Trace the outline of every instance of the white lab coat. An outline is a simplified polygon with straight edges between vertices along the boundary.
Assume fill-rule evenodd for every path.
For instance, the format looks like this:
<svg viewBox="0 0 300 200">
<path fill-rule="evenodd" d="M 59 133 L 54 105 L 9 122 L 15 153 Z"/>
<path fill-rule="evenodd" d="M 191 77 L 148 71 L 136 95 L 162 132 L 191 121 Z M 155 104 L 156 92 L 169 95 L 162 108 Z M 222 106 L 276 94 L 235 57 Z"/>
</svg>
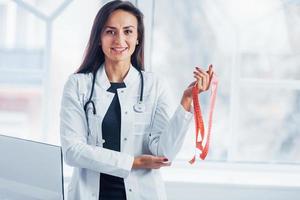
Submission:
<svg viewBox="0 0 300 200">
<path fill-rule="evenodd" d="M 91 73 L 87 74 L 72 74 L 65 85 L 62 100 L 60 117 L 61 117 L 60 125 L 61 141 L 64 159 L 67 164 L 74 167 L 72 178 L 68 190 L 68 200 L 98 200 L 99 196 L 99 187 L 100 173 L 105 173 L 124 178 L 127 200 L 165 200 L 166 197 L 164 185 L 159 170 L 143 169 L 132 169 L 134 157 L 143 154 L 149 154 L 157 156 L 166 156 L 171 162 L 182 146 L 185 134 L 191 121 L 193 114 L 184 110 L 180 104 L 172 116 L 170 105 L 170 97 L 166 88 L 161 79 L 157 78 L 152 72 L 143 72 L 144 78 L 144 101 L 146 109 L 144 113 L 138 113 L 134 111 L 133 107 L 139 99 L 141 80 L 138 72 L 132 65 L 124 80 L 126 88 L 121 88 L 117 90 L 121 109 L 121 151 L 119 152 L 103 148 L 102 131 L 101 125 L 104 117 L 113 98 L 114 94 L 106 91 L 111 86 L 103 66 L 97 71 L 94 93 L 92 98 L 95 103 L 97 115 L 92 115 L 92 109 L 88 109 L 89 127 L 89 136 L 85 113 L 83 108 L 85 103 L 88 99 L 91 91 L 92 79 Z"/>
</svg>

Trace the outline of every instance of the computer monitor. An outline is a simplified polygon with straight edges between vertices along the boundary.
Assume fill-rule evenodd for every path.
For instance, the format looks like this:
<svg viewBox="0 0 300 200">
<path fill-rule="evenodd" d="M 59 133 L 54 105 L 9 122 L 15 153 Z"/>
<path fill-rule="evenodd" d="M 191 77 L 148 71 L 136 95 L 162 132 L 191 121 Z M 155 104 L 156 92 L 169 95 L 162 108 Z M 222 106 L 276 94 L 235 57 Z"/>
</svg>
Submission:
<svg viewBox="0 0 300 200">
<path fill-rule="evenodd" d="M 62 147 L 23 139 L 2 135 L 0 135 L 0 200 L 36 200 L 40 199 L 47 200 L 64 200 L 63 172 Z"/>
</svg>

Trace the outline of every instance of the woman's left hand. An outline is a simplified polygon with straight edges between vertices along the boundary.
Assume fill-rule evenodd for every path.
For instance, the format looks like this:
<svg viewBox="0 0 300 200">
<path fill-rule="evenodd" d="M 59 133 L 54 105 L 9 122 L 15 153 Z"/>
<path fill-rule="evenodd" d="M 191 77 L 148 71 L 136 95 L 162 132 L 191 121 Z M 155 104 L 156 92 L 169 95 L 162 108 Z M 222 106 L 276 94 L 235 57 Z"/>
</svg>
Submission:
<svg viewBox="0 0 300 200">
<path fill-rule="evenodd" d="M 194 72 L 193 72 L 195 80 L 197 81 L 192 82 L 184 92 L 181 102 L 182 106 L 188 111 L 190 111 L 190 107 L 192 100 L 192 91 L 195 84 L 197 84 L 198 89 L 198 93 L 200 93 L 208 90 L 209 89 L 212 78 L 213 72 L 212 67 L 214 66 L 210 65 L 209 64 L 208 71 L 206 71 L 200 68 L 196 67 Z"/>
</svg>

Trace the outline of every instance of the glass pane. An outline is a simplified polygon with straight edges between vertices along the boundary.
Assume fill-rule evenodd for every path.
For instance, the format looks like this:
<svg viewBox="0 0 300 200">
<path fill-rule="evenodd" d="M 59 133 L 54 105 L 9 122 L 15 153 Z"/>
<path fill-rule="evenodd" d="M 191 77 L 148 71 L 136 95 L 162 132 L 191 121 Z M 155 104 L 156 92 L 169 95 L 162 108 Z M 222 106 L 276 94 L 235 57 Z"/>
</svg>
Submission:
<svg viewBox="0 0 300 200">
<path fill-rule="evenodd" d="M 44 71 L 46 67 L 45 58 L 45 26 L 44 22 L 36 18 L 35 16 L 12 1 L 7 1 L 0 5 L 1 12 L 0 16 L 1 26 L 5 27 L 0 32 L 0 120 L 1 134 L 11 135 L 18 137 L 39 140 L 43 137 L 42 124 L 43 116 L 43 94 L 44 86 L 43 84 L 45 77 Z"/>
<path fill-rule="evenodd" d="M 23 0 L 25 3 L 33 7 L 38 10 L 38 11 L 43 13 L 48 16 L 52 14 L 65 0 Z"/>
<path fill-rule="evenodd" d="M 41 128 L 42 120 L 42 111 L 41 113 L 42 104 L 41 97 L 42 95 L 40 91 L 35 89 L 25 88 L 15 87 L 17 88 L 9 87 L 11 88 L 1 86 L 0 93 L 0 120 L 1 134 L 24 138 L 28 139 L 41 140 L 42 134 Z"/>
<path fill-rule="evenodd" d="M 0 20 L 1 24 L 0 27 L 4 27 L 0 31 L 0 37 L 1 35 L 0 44 L 0 48 L 5 48 L 10 49 L 21 48 L 26 50 L 29 49 L 40 49 L 44 47 L 45 43 L 45 39 L 46 29 L 45 24 L 42 20 L 38 19 L 35 15 L 25 9 L 12 1 L 8 1 L 0 6 L 0 12 L 1 10 L 0 16 L 1 16 Z"/>
<path fill-rule="evenodd" d="M 259 7 L 259 19 L 256 14 L 249 18 L 237 17 L 234 23 L 237 23 L 238 44 L 238 59 L 240 59 L 241 73 L 241 77 L 253 78 L 276 79 L 300 79 L 300 44 L 299 40 L 300 30 L 300 4 L 295 1 L 288 1 L 284 3 L 276 0 L 272 1 L 255 1 L 256 7 Z M 244 8 L 245 12 L 251 10 L 251 5 L 248 9 Z"/>
<path fill-rule="evenodd" d="M 159 74 L 166 80 L 172 91 L 174 102 L 173 106 L 178 106 L 184 90 L 194 79 L 192 74 L 195 66 L 202 66 L 206 69 L 208 64 L 212 63 L 215 67 L 216 73 L 219 77 L 220 85 L 218 93 L 217 102 L 212 133 L 211 146 L 207 159 L 216 160 L 224 160 L 227 158 L 228 140 L 230 119 L 229 114 L 230 70 L 232 63 L 233 48 L 232 44 L 234 39 L 231 35 L 229 30 L 224 23 L 220 25 L 218 18 L 218 14 L 208 2 L 190 0 L 184 1 L 179 1 L 165 0 L 165 1 L 155 1 L 155 17 L 153 35 L 152 64 L 151 68 L 155 73 Z M 192 125 L 186 138 L 185 143 L 178 157 L 186 160 L 191 158 L 194 146 L 193 140 L 195 132 L 193 125 Z M 208 107 L 208 95 L 202 95 L 201 104 L 204 110 L 204 114 L 208 112 L 204 109 Z M 173 16 L 178 16 L 175 24 Z M 223 36 L 228 33 L 228 38 Z"/>
<path fill-rule="evenodd" d="M 6 18 L 6 6 L 2 1 L 2 4 L 0 0 L 0 46 L 4 46 L 5 38 L 5 30 L 6 24 L 5 26 Z"/>
<path fill-rule="evenodd" d="M 240 161 L 255 161 L 264 162 L 268 161 L 289 162 L 300 162 L 300 131 L 299 127 L 300 121 L 300 91 L 268 89 L 246 87 L 241 89 L 240 98 L 240 108 L 238 125 L 238 129 L 236 135 L 238 141 L 234 159 Z"/>
<path fill-rule="evenodd" d="M 254 53 L 244 53 L 240 55 L 241 63 L 240 62 L 241 69 L 241 76 L 247 78 L 273 79 L 300 79 L 300 54 L 290 53 L 292 54 L 274 54 L 276 55 L 260 53 L 262 54 Z M 299 47 L 300 49 L 300 44 Z"/>
</svg>

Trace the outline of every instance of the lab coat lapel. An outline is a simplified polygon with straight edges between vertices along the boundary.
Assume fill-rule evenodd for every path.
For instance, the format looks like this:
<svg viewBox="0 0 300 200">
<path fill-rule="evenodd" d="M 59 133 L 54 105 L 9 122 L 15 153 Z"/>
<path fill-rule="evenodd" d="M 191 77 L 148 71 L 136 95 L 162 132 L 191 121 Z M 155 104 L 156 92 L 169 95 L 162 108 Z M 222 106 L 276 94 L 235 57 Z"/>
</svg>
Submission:
<svg viewBox="0 0 300 200">
<path fill-rule="evenodd" d="M 98 136 L 97 139 L 97 146 L 102 146 L 104 141 L 102 139 L 102 125 L 103 119 L 111 103 L 114 96 L 114 94 L 107 91 L 107 90 L 110 86 L 110 83 L 104 69 L 104 68 L 103 64 L 99 69 L 96 74 L 95 88 L 93 96 L 96 108 L 97 114 L 96 120 L 93 121 L 93 125 L 92 123 L 91 126 L 97 127 Z"/>
<path fill-rule="evenodd" d="M 95 88 L 95 93 L 96 105 L 97 110 L 99 110 L 97 113 L 97 115 L 101 116 L 102 119 L 106 113 L 111 103 L 114 96 L 114 94 L 107 91 L 110 86 L 110 83 L 105 71 L 104 66 L 103 64 L 99 69 L 96 74 L 97 78 L 96 76 Z M 101 122 L 102 125 L 102 120 Z"/>
<path fill-rule="evenodd" d="M 140 83 L 139 74 L 137 70 L 132 66 L 131 66 L 124 80 L 125 86 L 127 87 L 118 89 L 118 95 L 120 103 L 121 111 L 121 151 L 124 152 L 133 152 L 134 146 L 133 141 L 133 137 L 132 133 L 134 132 L 134 115 L 133 111 L 132 98 L 133 94 L 137 93 L 138 87 Z"/>
</svg>

